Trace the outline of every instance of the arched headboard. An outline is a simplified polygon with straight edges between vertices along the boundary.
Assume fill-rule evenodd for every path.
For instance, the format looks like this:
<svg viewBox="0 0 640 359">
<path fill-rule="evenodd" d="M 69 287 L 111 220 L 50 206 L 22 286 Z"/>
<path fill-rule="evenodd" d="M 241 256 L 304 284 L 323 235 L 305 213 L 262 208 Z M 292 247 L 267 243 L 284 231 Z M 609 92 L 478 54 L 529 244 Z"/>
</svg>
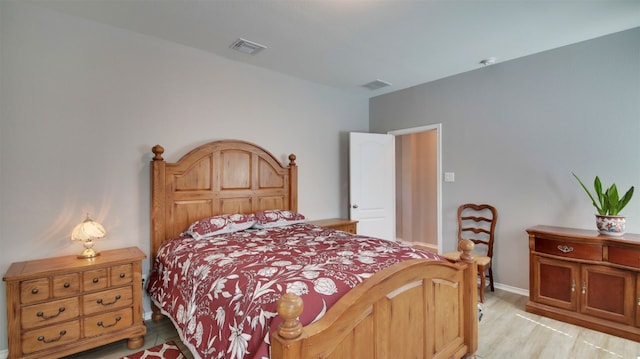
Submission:
<svg viewBox="0 0 640 359">
<path fill-rule="evenodd" d="M 192 150 L 174 163 L 166 163 L 163 158 L 164 148 L 158 144 L 152 148 L 154 156 L 151 162 L 151 257 L 154 258 L 162 242 L 178 235 L 196 220 L 220 214 L 235 213 L 249 213 L 269 209 L 280 209 L 297 210 L 297 166 L 295 162 L 296 156 L 291 153 L 288 166 L 282 165 L 272 154 L 261 147 L 248 142 L 237 140 L 221 140 L 202 145 Z"/>
</svg>

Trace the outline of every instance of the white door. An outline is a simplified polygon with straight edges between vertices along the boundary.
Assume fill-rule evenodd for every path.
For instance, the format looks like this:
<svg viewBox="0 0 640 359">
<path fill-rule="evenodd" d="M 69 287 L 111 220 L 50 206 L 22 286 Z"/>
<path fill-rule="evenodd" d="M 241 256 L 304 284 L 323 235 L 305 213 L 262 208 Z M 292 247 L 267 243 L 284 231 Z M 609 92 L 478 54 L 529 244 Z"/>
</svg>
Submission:
<svg viewBox="0 0 640 359">
<path fill-rule="evenodd" d="M 387 134 L 359 133 L 351 132 L 350 140 L 350 218 L 358 221 L 358 234 L 365 235 L 395 241 L 395 159 L 394 136 Z"/>
</svg>

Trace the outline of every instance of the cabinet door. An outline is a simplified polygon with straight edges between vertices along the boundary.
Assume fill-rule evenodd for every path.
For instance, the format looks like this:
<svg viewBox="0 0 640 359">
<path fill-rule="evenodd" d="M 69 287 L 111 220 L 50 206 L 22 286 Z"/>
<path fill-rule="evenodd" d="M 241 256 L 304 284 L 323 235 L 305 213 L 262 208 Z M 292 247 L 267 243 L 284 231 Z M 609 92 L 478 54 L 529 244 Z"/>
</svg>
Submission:
<svg viewBox="0 0 640 359">
<path fill-rule="evenodd" d="M 580 311 L 585 314 L 592 316 L 627 324 L 633 325 L 633 312 L 635 301 L 635 274 L 631 272 L 609 267 L 594 265 L 582 265 L 580 289 L 581 297 Z"/>
<path fill-rule="evenodd" d="M 636 288 L 634 301 L 635 309 L 635 326 L 640 327 L 640 274 L 636 274 Z"/>
<path fill-rule="evenodd" d="M 579 264 L 537 256 L 533 256 L 534 281 L 532 290 L 533 292 L 533 299 L 535 302 L 573 311 L 577 311 L 577 285 L 580 273 L 579 268 Z"/>
</svg>

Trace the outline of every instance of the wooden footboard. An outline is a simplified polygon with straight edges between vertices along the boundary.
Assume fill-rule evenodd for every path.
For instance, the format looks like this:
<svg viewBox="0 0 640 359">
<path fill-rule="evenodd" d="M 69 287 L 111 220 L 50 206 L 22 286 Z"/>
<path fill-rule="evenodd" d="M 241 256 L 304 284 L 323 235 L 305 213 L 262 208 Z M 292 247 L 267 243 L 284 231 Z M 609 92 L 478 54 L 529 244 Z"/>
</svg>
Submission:
<svg viewBox="0 0 640 359">
<path fill-rule="evenodd" d="M 392 266 L 376 274 L 344 296 L 318 321 L 303 328 L 296 319 L 302 311 L 302 300 L 290 292 L 283 296 L 278 304 L 278 311 L 283 320 L 280 329 L 271 335 L 271 359 L 364 358 L 368 359 L 419 358 L 460 358 L 477 350 L 477 269 L 471 258 L 465 257 L 466 261 L 453 264 L 435 261 L 415 260 Z"/>
</svg>

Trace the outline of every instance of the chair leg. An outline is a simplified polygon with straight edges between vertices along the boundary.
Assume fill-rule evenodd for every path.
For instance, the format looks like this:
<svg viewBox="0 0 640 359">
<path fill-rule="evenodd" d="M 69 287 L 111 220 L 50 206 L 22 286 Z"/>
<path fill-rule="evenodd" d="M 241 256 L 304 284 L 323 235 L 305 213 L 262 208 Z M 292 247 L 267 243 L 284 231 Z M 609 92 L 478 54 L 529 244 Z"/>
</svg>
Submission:
<svg viewBox="0 0 640 359">
<path fill-rule="evenodd" d="M 478 266 L 478 272 L 480 276 L 480 286 L 479 290 L 480 296 L 480 302 L 483 303 L 484 303 L 484 298 L 485 280 L 485 267 L 483 266 Z"/>
<path fill-rule="evenodd" d="M 494 283 L 492 269 L 491 265 L 488 269 L 489 275 L 490 285 L 490 289 L 493 293 L 494 291 Z"/>
</svg>

